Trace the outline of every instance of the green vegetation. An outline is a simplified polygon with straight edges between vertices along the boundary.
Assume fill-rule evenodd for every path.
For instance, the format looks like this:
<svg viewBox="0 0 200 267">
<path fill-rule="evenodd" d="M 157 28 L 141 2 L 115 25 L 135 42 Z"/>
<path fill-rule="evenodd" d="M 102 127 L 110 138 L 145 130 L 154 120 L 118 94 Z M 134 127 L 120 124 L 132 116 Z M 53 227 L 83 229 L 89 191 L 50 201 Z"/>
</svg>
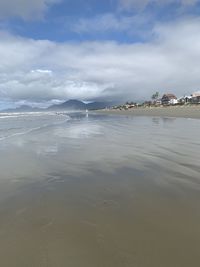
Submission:
<svg viewBox="0 0 200 267">
<path fill-rule="evenodd" d="M 159 92 L 155 92 L 157 93 L 153 94 L 151 98 L 153 99 L 151 100 L 157 100 L 159 97 Z"/>
</svg>

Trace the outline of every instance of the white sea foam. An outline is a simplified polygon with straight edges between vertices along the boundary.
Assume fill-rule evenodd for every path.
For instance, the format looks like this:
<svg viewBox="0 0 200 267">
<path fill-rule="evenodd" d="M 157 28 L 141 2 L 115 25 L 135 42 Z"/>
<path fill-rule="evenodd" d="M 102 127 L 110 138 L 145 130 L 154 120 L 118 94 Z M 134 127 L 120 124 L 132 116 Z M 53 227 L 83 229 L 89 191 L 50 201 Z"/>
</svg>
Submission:
<svg viewBox="0 0 200 267">
<path fill-rule="evenodd" d="M 35 117 L 46 116 L 44 115 L 48 116 L 63 115 L 67 116 L 67 114 L 65 113 L 59 112 L 61 113 L 57 112 L 13 112 L 11 113 L 0 113 L 0 119 L 10 118 L 27 117 L 33 116 Z"/>
<path fill-rule="evenodd" d="M 25 135 L 30 133 L 34 131 L 41 130 L 42 128 L 49 127 L 64 123 L 70 120 L 70 115 L 69 117 L 66 113 L 44 112 L 30 112 L 28 113 L 1 113 L 0 115 L 0 119 L 3 119 L 0 125 L 0 141 L 13 137 L 21 135 Z"/>
</svg>

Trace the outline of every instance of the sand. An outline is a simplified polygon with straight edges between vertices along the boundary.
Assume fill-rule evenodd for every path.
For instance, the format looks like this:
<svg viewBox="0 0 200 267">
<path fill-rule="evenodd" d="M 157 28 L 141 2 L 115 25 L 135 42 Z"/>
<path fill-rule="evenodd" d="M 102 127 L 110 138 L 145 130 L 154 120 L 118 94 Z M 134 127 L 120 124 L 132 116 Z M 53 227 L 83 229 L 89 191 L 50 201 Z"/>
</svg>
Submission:
<svg viewBox="0 0 200 267">
<path fill-rule="evenodd" d="M 153 107 L 139 108 L 135 108 L 125 111 L 127 110 L 107 110 L 97 111 L 101 113 L 124 115 L 144 116 L 150 116 L 155 117 L 153 116 L 160 117 L 176 117 L 191 118 L 200 119 L 200 105 L 196 106 L 174 106 L 166 107 Z"/>
<path fill-rule="evenodd" d="M 200 261 L 200 153 L 200 121 L 175 118 L 93 115 L 89 113 L 88 117 L 84 114 L 76 116 L 66 121 L 64 116 L 57 115 L 50 117 L 46 114 L 37 117 L 1 118 L 1 135 L 5 137 L 0 142 L 0 266 L 5 267 L 129 267 L 200 267 Z"/>
</svg>

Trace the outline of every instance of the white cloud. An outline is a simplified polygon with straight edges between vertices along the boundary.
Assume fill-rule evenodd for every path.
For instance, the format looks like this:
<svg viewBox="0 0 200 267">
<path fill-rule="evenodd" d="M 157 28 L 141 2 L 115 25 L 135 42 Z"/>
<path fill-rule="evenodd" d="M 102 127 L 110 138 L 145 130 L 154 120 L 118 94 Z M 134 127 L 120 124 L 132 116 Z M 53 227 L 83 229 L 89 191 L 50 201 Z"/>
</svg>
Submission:
<svg viewBox="0 0 200 267">
<path fill-rule="evenodd" d="M 200 38 L 199 33 L 200 19 L 188 18 L 181 21 L 167 25 L 157 25 L 154 30 L 155 39 L 148 43 L 126 44 L 119 44 L 115 42 L 99 42 L 71 43 L 58 43 L 47 41 L 38 41 L 17 37 L 4 33 L 0 33 L 0 99 L 18 101 L 22 100 L 35 102 L 50 101 L 53 99 L 66 100 L 72 98 L 76 98 L 84 100 L 102 98 L 106 99 L 113 98 L 124 100 L 131 100 L 150 97 L 154 91 L 167 92 L 172 92 L 179 95 L 199 90 L 200 84 L 199 68 L 200 56 Z"/>
<path fill-rule="evenodd" d="M 24 19 L 33 19 L 41 17 L 48 7 L 53 4 L 61 0 L 5 0 L 0 0 L 0 19 L 4 19 L 10 17 L 20 17 Z"/>
<path fill-rule="evenodd" d="M 48 74 L 52 74 L 52 71 L 50 70 L 36 69 L 37 70 L 32 70 L 31 73 L 41 73 Z"/>
</svg>

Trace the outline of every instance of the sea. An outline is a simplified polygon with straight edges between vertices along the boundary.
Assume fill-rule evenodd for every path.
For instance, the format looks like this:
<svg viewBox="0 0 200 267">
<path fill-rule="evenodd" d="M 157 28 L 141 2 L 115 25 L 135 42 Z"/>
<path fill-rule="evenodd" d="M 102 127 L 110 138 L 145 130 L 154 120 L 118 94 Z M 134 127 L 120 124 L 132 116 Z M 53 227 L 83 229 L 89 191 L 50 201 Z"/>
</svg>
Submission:
<svg viewBox="0 0 200 267">
<path fill-rule="evenodd" d="M 79 112 L 57 112 L 41 113 L 0 113 L 0 266 L 5 267 L 186 267 L 200 267 L 200 120 L 179 118 L 161 117 L 126 116 Z"/>
</svg>

